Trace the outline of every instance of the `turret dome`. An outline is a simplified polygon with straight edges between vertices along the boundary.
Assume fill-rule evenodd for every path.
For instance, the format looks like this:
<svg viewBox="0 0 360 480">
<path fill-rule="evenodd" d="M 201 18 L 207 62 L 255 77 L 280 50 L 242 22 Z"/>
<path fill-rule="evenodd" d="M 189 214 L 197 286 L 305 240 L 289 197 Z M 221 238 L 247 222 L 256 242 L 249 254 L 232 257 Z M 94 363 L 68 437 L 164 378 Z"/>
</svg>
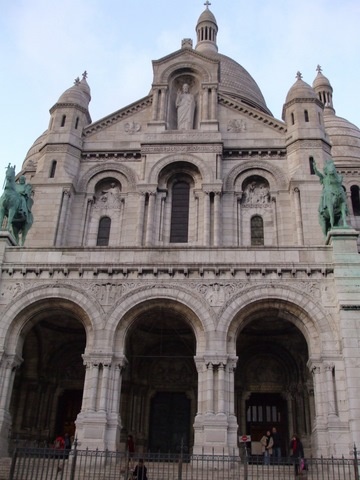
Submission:
<svg viewBox="0 0 360 480">
<path fill-rule="evenodd" d="M 312 99 L 317 98 L 314 89 L 308 84 L 302 80 L 302 76 L 300 72 L 297 72 L 297 80 L 290 89 L 286 97 L 285 103 L 286 104 L 295 99 L 307 99 L 311 98 Z"/>
</svg>

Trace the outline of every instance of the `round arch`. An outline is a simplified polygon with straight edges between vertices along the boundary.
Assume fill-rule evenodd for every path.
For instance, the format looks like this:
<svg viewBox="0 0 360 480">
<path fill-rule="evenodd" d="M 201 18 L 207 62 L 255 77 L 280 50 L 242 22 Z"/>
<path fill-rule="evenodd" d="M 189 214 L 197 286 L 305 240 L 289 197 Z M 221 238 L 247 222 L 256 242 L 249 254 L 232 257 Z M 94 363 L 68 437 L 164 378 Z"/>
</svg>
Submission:
<svg viewBox="0 0 360 480">
<path fill-rule="evenodd" d="M 232 169 L 227 176 L 224 182 L 225 188 L 227 190 L 233 190 L 238 178 L 242 184 L 242 182 L 245 177 L 251 175 L 256 175 L 263 176 L 269 183 L 271 191 L 282 190 L 287 188 L 288 183 L 288 179 L 284 176 L 284 172 L 275 166 L 258 161 L 247 161 L 237 166 Z"/>
<path fill-rule="evenodd" d="M 123 165 L 112 162 L 106 163 L 95 166 L 88 171 L 79 179 L 77 187 L 80 192 L 85 192 L 89 189 L 94 190 L 95 185 L 100 179 L 104 178 L 110 174 L 116 179 L 125 187 L 125 191 L 128 190 L 135 190 L 135 186 L 137 181 L 136 174 L 129 168 Z"/>
<path fill-rule="evenodd" d="M 322 337 L 334 331 L 331 324 L 328 319 L 329 317 L 313 299 L 310 295 L 303 291 L 297 290 L 294 288 L 281 286 L 272 284 L 270 289 L 268 285 L 260 285 L 245 289 L 234 298 L 222 311 L 219 315 L 220 319 L 218 329 L 224 333 L 223 338 L 227 338 L 227 347 L 228 353 L 235 354 L 236 350 L 236 340 L 239 333 L 251 320 L 251 316 L 256 314 L 269 308 L 277 308 L 281 313 L 281 317 L 295 325 L 303 335 L 308 345 L 309 352 L 309 356 L 319 356 L 323 351 L 323 346 Z M 339 350 L 339 339 L 334 337 L 333 342 L 327 342 L 327 346 L 331 344 L 331 354 L 335 350 Z"/>
<path fill-rule="evenodd" d="M 176 312 L 181 314 L 193 329 L 196 340 L 197 348 L 197 355 L 204 352 L 208 343 L 207 332 L 215 330 L 215 318 L 213 313 L 205 302 L 184 289 L 177 287 L 175 291 L 171 291 L 165 287 L 159 287 L 149 286 L 149 289 L 136 289 L 124 297 L 122 297 L 109 314 L 108 320 L 109 334 L 113 336 L 114 341 L 122 353 L 125 349 L 125 341 L 127 333 L 129 329 L 137 317 L 147 308 L 146 304 L 150 301 L 153 305 L 155 301 L 161 303 L 166 302 L 166 306 Z"/>
<path fill-rule="evenodd" d="M 161 171 L 167 166 L 179 162 L 184 162 L 191 165 L 191 164 L 197 167 L 200 173 L 203 183 L 209 183 L 214 181 L 213 174 L 212 170 L 207 167 L 202 159 L 194 155 L 190 154 L 187 155 L 183 154 L 179 154 L 177 155 L 170 155 L 165 157 L 155 164 L 151 170 L 149 174 L 148 183 L 157 184 Z"/>
<path fill-rule="evenodd" d="M 30 330 L 36 321 L 36 316 L 52 307 L 64 309 L 78 319 L 84 327 L 86 334 L 88 347 L 95 342 L 94 334 L 96 329 L 103 328 L 103 314 L 101 306 L 91 297 L 87 295 L 82 291 L 74 286 L 60 285 L 53 286 L 45 285 L 41 287 L 32 288 L 22 293 L 20 297 L 11 304 L 4 314 L 2 319 L 4 331 L 7 332 L 3 339 L 3 343 L 2 348 L 8 353 L 15 353 L 19 347 L 19 339 Z"/>
</svg>

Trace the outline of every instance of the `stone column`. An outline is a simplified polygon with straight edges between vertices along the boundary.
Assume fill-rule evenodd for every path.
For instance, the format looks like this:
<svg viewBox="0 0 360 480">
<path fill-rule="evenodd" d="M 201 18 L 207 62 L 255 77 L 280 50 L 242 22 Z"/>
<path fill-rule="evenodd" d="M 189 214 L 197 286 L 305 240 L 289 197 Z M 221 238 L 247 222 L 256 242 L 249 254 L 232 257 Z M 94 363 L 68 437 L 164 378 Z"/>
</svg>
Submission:
<svg viewBox="0 0 360 480">
<path fill-rule="evenodd" d="M 209 95 L 208 91 L 208 87 L 206 87 L 203 89 L 202 100 L 202 120 L 206 121 L 207 119 L 208 121 L 209 114 L 208 116 L 209 103 L 208 99 Z"/>
<path fill-rule="evenodd" d="M 228 406 L 227 410 L 229 415 L 234 416 L 235 416 L 235 372 L 238 359 L 238 357 L 233 357 L 228 359 L 227 368 L 228 381 L 229 387 L 228 386 L 229 393 L 228 402 Z"/>
<path fill-rule="evenodd" d="M 62 245 L 66 232 L 66 227 L 68 215 L 69 207 L 69 201 L 71 196 L 69 188 L 63 190 L 62 198 L 61 207 L 58 224 L 57 226 L 56 237 L 55 245 L 58 246 Z"/>
<path fill-rule="evenodd" d="M 220 363 L 218 369 L 218 413 L 223 414 L 225 414 L 225 397 L 226 391 L 225 376 L 225 372 L 226 366 L 224 363 Z"/>
<path fill-rule="evenodd" d="M 211 89 L 211 110 L 210 112 L 211 120 L 216 120 L 217 102 L 217 89 L 214 85 Z"/>
<path fill-rule="evenodd" d="M 21 358 L 15 354 L 13 355 L 8 355 L 4 353 L 2 356 L 0 363 L 0 458 L 8 456 L 9 438 L 9 434 L 11 427 L 11 416 L 9 410 L 10 402 L 12 393 L 16 370 L 22 362 Z"/>
<path fill-rule="evenodd" d="M 153 97 L 152 112 L 152 120 L 155 121 L 158 119 L 158 103 L 160 92 L 160 90 L 159 89 L 155 89 L 153 93 Z"/>
<path fill-rule="evenodd" d="M 110 411 L 113 413 L 119 413 L 120 409 L 120 400 L 122 380 L 122 373 L 128 363 L 126 358 L 124 357 L 121 359 L 117 360 L 115 366 L 113 370 L 112 387 L 113 394 L 112 399 L 110 406 Z"/>
<path fill-rule="evenodd" d="M 86 365 L 87 369 L 86 370 L 86 375 L 85 377 L 84 390 L 86 386 L 86 392 L 84 391 L 84 397 L 87 401 L 84 407 L 90 411 L 96 411 L 97 401 L 98 388 L 99 374 L 99 364 L 91 360 L 87 360 Z"/>
<path fill-rule="evenodd" d="M 215 192 L 214 195 L 214 246 L 220 246 L 221 242 L 220 239 L 221 225 L 220 204 L 221 196 L 221 192 Z"/>
<path fill-rule="evenodd" d="M 280 244 L 279 243 L 279 230 L 278 221 L 277 204 L 276 197 L 272 195 L 271 197 L 271 201 L 273 206 L 274 220 L 274 224 L 276 239 L 276 245 Z"/>
<path fill-rule="evenodd" d="M 214 413 L 214 377 L 213 364 L 210 362 L 206 364 L 207 368 L 207 373 L 206 392 L 206 412 L 209 413 Z"/>
<path fill-rule="evenodd" d="M 167 192 L 162 192 L 157 195 L 160 200 L 160 207 L 159 222 L 159 226 L 158 237 L 156 238 L 156 242 L 163 242 L 165 238 L 165 227 L 164 223 L 165 219 L 165 212 L 166 200 Z"/>
<path fill-rule="evenodd" d="M 92 196 L 87 198 L 86 199 L 86 207 L 85 220 L 83 228 L 82 241 L 82 246 L 86 245 L 87 244 L 88 232 L 90 221 L 91 212 L 94 201 L 94 197 Z"/>
<path fill-rule="evenodd" d="M 145 192 L 140 192 L 139 197 L 139 207 L 137 223 L 136 236 L 136 245 L 138 246 L 142 246 L 143 238 L 144 215 L 145 211 L 145 199 L 146 195 Z"/>
<path fill-rule="evenodd" d="M 167 89 L 166 87 L 162 87 L 160 90 L 160 113 L 159 115 L 160 121 L 165 121 L 165 109 L 166 101 Z"/>
<path fill-rule="evenodd" d="M 210 192 L 205 191 L 204 194 L 204 246 L 209 246 L 210 244 Z"/>
<path fill-rule="evenodd" d="M 0 373 L 1 371 L 0 379 L 0 393 L 1 391 L 0 400 L 0 410 L 8 411 L 11 398 L 13 384 L 15 376 L 16 370 L 21 363 L 22 363 L 22 359 L 16 355 L 7 355 L 5 354 L 0 363 Z"/>
<path fill-rule="evenodd" d="M 333 376 L 334 364 L 330 363 L 325 363 L 324 365 L 326 382 L 327 400 L 328 416 L 336 416 L 336 400 L 334 388 Z"/>
<path fill-rule="evenodd" d="M 147 216 L 146 231 L 145 242 L 146 246 L 151 246 L 153 241 L 153 230 L 154 226 L 155 208 L 156 192 L 149 192 L 149 199 Z"/>
<path fill-rule="evenodd" d="M 301 204 L 300 195 L 300 191 L 298 187 L 297 186 L 294 190 L 294 195 L 295 213 L 296 223 L 297 237 L 298 245 L 303 245 L 304 243 L 303 224 L 302 219 Z"/>
<path fill-rule="evenodd" d="M 233 220 L 234 230 L 235 228 L 234 237 L 234 245 L 237 246 L 241 246 L 243 242 L 242 236 L 241 225 L 241 206 L 242 192 L 234 192 L 234 201 L 233 216 L 234 214 Z"/>
<path fill-rule="evenodd" d="M 109 378 L 111 370 L 111 362 L 107 362 L 102 364 L 102 378 L 100 395 L 99 406 L 99 410 L 104 412 L 107 411 L 108 391 Z"/>
<path fill-rule="evenodd" d="M 324 417 L 322 387 L 321 364 L 319 361 L 315 361 L 309 360 L 308 362 L 308 366 L 313 376 L 314 393 L 315 407 L 315 419 L 314 426 L 315 428 L 319 426 L 324 424 Z"/>
</svg>

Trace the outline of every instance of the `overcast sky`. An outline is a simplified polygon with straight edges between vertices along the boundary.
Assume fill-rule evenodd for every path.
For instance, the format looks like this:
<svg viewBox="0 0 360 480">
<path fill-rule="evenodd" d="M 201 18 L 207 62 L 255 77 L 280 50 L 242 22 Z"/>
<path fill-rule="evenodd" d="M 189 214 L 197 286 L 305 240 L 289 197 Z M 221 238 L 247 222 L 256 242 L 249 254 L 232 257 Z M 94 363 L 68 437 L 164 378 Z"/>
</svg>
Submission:
<svg viewBox="0 0 360 480">
<path fill-rule="evenodd" d="M 49 120 L 49 110 L 63 93 L 83 71 L 87 70 L 92 97 L 90 112 L 93 122 L 147 95 L 152 83 L 152 61 L 179 49 L 183 38 L 191 38 L 196 45 L 195 25 L 204 8 L 204 0 L 62 0 L 0 0 L 0 43 L 1 65 L 0 85 L 1 105 L 1 125 L 0 187 L 3 183 L 5 168 L 10 161 L 19 173 L 27 152 L 37 137 L 46 130 Z M 313 84 L 318 63 L 334 88 L 333 99 L 336 113 L 360 127 L 360 36 L 359 32 L 360 0 L 212 0 L 210 8 L 217 20 L 219 52 L 233 58 L 249 72 L 258 84 L 273 115 L 279 119 L 286 94 L 295 81 L 296 72 L 300 70 L 306 83 Z"/>
</svg>

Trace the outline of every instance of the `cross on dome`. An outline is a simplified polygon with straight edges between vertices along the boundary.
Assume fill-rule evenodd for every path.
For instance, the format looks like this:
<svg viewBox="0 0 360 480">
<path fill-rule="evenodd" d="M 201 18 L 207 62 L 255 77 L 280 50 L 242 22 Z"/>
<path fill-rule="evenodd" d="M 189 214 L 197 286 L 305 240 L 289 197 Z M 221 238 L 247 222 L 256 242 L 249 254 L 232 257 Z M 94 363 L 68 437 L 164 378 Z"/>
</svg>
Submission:
<svg viewBox="0 0 360 480">
<path fill-rule="evenodd" d="M 300 71 L 298 71 L 296 75 L 296 77 L 299 81 L 300 80 L 302 79 L 302 75 Z"/>
<path fill-rule="evenodd" d="M 210 0 L 206 0 L 207 1 L 203 4 L 206 6 L 207 10 L 211 4 L 209 1 Z"/>
<path fill-rule="evenodd" d="M 322 71 L 322 69 L 320 65 L 319 66 L 318 64 L 316 69 L 318 73 L 321 73 Z"/>
</svg>

